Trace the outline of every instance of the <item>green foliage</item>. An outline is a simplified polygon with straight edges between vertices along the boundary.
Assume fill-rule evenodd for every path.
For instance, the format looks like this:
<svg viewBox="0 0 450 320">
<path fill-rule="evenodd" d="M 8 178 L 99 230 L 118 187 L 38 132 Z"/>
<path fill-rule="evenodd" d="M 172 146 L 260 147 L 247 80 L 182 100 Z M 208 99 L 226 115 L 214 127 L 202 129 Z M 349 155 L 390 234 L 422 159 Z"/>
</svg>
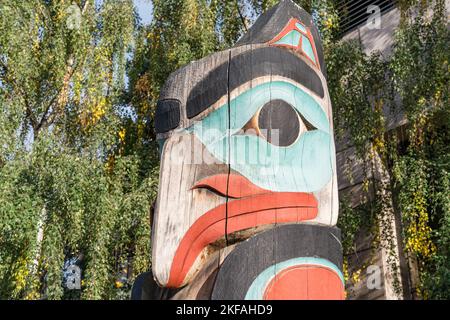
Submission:
<svg viewBox="0 0 450 320">
<path fill-rule="evenodd" d="M 360 156 L 363 157 L 368 154 L 372 143 L 383 143 L 375 140 L 381 138 L 385 131 L 383 108 L 383 103 L 388 97 L 385 83 L 386 65 L 376 53 L 369 56 L 365 55 L 359 45 L 355 42 L 340 42 L 326 47 L 326 55 L 329 89 L 335 116 L 334 117 L 335 131 L 338 139 L 344 139 L 347 134 L 356 147 Z"/>
<path fill-rule="evenodd" d="M 1 171 L 2 190 L 0 211 L 3 217 L 0 227 L 2 231 L 1 245 L 2 249 L 0 259 L 2 267 L 7 267 L 1 272 L 2 280 L 2 287 L 0 292 L 2 297 L 21 298 L 36 294 L 33 289 L 43 293 L 47 298 L 58 299 L 63 297 L 61 269 L 65 258 L 83 255 L 84 275 L 82 297 L 87 299 L 114 298 L 117 293 L 112 289 L 119 273 L 120 264 L 130 262 L 135 272 L 139 273 L 148 269 L 149 235 L 149 221 L 148 212 L 156 191 L 156 185 L 150 178 L 140 182 L 138 160 L 131 156 L 117 159 L 114 169 L 111 173 L 99 159 L 91 159 L 70 153 L 66 150 L 56 151 L 51 142 L 43 139 L 36 143 L 34 152 L 21 161 L 6 165 Z M 36 234 L 42 210 L 45 210 L 42 246 L 38 247 Z M 37 274 L 29 274 L 34 258 L 39 258 Z M 33 282 L 44 278 L 43 287 L 34 287 Z M 130 254 L 135 254 L 133 261 L 129 261 Z M 23 256 L 18 258 L 16 252 L 22 252 Z"/>
<path fill-rule="evenodd" d="M 361 229 L 363 222 L 362 216 L 360 210 L 356 210 L 350 207 L 347 203 L 347 201 L 341 201 L 339 209 L 339 217 L 338 226 L 341 230 L 342 234 L 342 244 L 344 256 L 349 254 L 354 253 L 355 239 L 357 232 Z"/>
<path fill-rule="evenodd" d="M 420 294 L 425 298 L 448 298 L 450 281 L 449 274 L 450 266 L 449 245 L 448 238 L 450 231 L 448 224 L 449 204 L 450 153 L 449 144 L 450 140 L 449 129 L 450 118 L 449 97 L 449 44 L 450 36 L 444 1 L 437 1 L 432 7 L 434 12 L 431 20 L 424 19 L 426 8 L 423 4 L 418 5 L 420 14 L 416 17 L 408 16 L 408 12 L 404 13 L 405 18 L 404 25 L 397 34 L 393 57 L 391 62 L 393 83 L 402 100 L 402 105 L 410 124 L 408 132 L 409 142 L 405 154 L 398 159 L 396 177 L 399 190 L 399 196 L 405 227 L 405 236 L 406 250 L 418 257 L 421 276 Z"/>
<path fill-rule="evenodd" d="M 402 1 L 402 21 L 395 37 L 393 54 L 387 62 L 376 53 L 369 56 L 363 53 L 358 43 L 341 42 L 327 44 L 326 50 L 329 79 L 328 83 L 334 111 L 334 122 L 338 139 L 348 139 L 357 149 L 359 157 L 370 167 L 374 160 L 373 155 L 378 154 L 381 158 L 381 165 L 391 174 L 389 183 L 372 181 L 378 195 L 395 193 L 394 199 L 379 198 L 379 221 L 383 221 L 383 216 L 393 210 L 393 200 L 398 201 L 398 208 L 402 214 L 405 249 L 408 255 L 414 255 L 418 260 L 420 276 L 419 294 L 424 298 L 448 298 L 450 257 L 448 252 L 450 230 L 448 225 L 449 203 L 449 167 L 450 163 L 449 136 L 450 111 L 449 106 L 449 34 L 444 1 L 436 1 L 434 5 L 426 2 L 412 2 Z M 358 229 L 358 220 L 351 211 L 341 210 L 339 223 L 343 229 L 345 247 L 349 247 Z M 387 131 L 386 123 L 391 114 L 386 112 L 387 107 L 394 111 L 400 108 L 408 121 L 406 136 L 399 131 Z M 433 7 L 431 19 L 426 18 L 427 9 Z"/>
<path fill-rule="evenodd" d="M 96 5 L 91 1 L 3 0 L 0 4 L 0 180 L 0 298 L 55 299 L 126 299 L 135 276 L 150 267 L 150 231 L 149 210 L 157 195 L 158 157 L 153 120 L 156 104 L 161 87 L 171 72 L 192 61 L 233 45 L 259 15 L 277 2 L 273 0 L 153 0 L 153 20 L 149 26 L 140 26 L 131 0 L 105 0 Z M 348 138 L 367 168 L 372 166 L 374 154 L 380 155 L 382 165 L 391 175 L 390 184 L 374 182 L 367 176 L 364 185 L 367 192 L 370 182 L 377 195 L 394 193 L 403 217 L 405 248 L 419 259 L 422 297 L 449 299 L 450 272 L 449 123 L 449 34 L 443 0 L 436 1 L 431 22 L 424 18 L 426 9 L 433 5 L 428 1 L 399 1 L 403 19 L 396 36 L 393 55 L 389 61 L 382 60 L 380 54 L 365 55 L 358 43 L 339 42 L 339 21 L 334 1 L 299 0 L 295 1 L 313 15 L 323 39 L 337 139 Z M 342 199 L 339 224 L 342 232 L 345 254 L 352 254 L 357 232 L 391 211 L 392 199 L 377 198 L 377 202 L 367 208 L 352 209 Z M 393 132 L 387 132 L 385 107 L 393 109 L 398 105 L 408 119 L 407 140 Z M 68 291 L 63 286 L 63 268 L 70 259 L 77 259 L 82 271 L 82 290 Z"/>
<path fill-rule="evenodd" d="M 126 133 L 133 122 L 131 116 L 126 114 L 123 93 L 128 88 L 125 79 L 127 55 L 133 44 L 136 32 L 136 18 L 132 1 L 106 1 L 94 6 L 92 1 L 37 1 L 3 1 L 0 5 L 2 16 L 0 27 L 0 135 L 2 142 L 0 150 L 0 298 L 54 299 L 71 298 L 94 299 L 127 297 L 134 276 L 149 269 L 150 235 L 149 209 L 155 198 L 158 166 L 152 154 L 146 157 L 139 148 L 126 148 Z M 82 267 L 82 290 L 74 294 L 64 289 L 62 269 L 66 262 L 74 257 Z"/>
</svg>

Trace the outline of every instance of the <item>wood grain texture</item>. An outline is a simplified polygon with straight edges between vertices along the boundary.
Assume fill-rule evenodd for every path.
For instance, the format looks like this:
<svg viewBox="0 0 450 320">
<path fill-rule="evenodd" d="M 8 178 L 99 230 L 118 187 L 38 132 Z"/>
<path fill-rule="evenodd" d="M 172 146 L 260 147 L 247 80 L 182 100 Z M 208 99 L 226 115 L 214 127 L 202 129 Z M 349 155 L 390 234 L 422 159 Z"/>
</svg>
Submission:
<svg viewBox="0 0 450 320">
<path fill-rule="evenodd" d="M 154 279 L 152 271 L 140 274 L 136 279 L 133 285 L 131 292 L 130 300 L 167 300 L 173 297 L 177 293 L 177 289 L 171 289 L 160 287 Z"/>
<path fill-rule="evenodd" d="M 303 230 L 303 222 L 334 226 L 338 216 L 336 166 L 331 107 L 324 71 L 320 40 L 311 17 L 290 1 L 282 1 L 276 7 L 260 17 L 255 25 L 236 47 L 193 62 L 172 73 L 162 89 L 157 111 L 157 137 L 162 147 L 158 198 L 156 203 L 152 237 L 152 269 L 155 280 L 161 287 L 180 288 L 184 286 L 191 287 L 178 297 L 191 297 L 210 290 L 214 275 L 214 266 L 222 261 L 221 252 L 231 245 L 256 236 L 262 231 L 272 227 L 292 225 Z M 271 233 L 270 245 L 258 247 L 257 252 L 265 262 L 272 251 L 290 238 L 278 239 L 279 233 Z M 278 41 L 294 31 L 300 36 L 288 46 Z M 288 246 L 292 259 L 303 259 L 309 255 L 297 255 L 298 243 Z M 320 277 L 313 276 L 327 271 L 307 267 L 306 275 L 311 274 L 311 281 Z M 283 265 L 287 262 L 274 255 L 269 266 Z M 273 292 L 286 292 L 281 282 L 272 284 L 277 289 L 267 296 L 273 297 Z M 317 240 L 311 235 L 304 244 L 316 246 L 309 241 Z M 286 235 L 298 236 L 287 229 Z M 315 227 L 318 233 L 326 232 L 319 227 Z"/>
<path fill-rule="evenodd" d="M 285 269 L 276 274 L 267 286 L 266 290 L 263 295 L 263 300 L 343 300 L 345 295 L 344 286 L 338 274 L 332 270 L 325 267 L 313 265 L 300 265 Z"/>
<path fill-rule="evenodd" d="M 282 0 L 275 6 L 270 9 L 258 19 L 244 36 L 237 42 L 236 46 L 242 46 L 248 44 L 254 44 L 267 43 L 273 39 L 279 34 L 289 21 L 291 18 L 295 18 L 304 23 L 307 27 L 311 27 L 314 39 L 317 44 L 317 49 L 322 71 L 325 75 L 325 65 L 323 55 L 323 51 L 319 33 L 317 29 L 314 25 L 312 17 L 303 9 L 291 1 Z"/>
<path fill-rule="evenodd" d="M 254 236 L 248 240 L 237 245 L 235 249 L 230 253 L 221 267 L 217 276 L 211 299 L 220 300 L 241 300 L 245 298 L 254 280 L 265 270 L 273 266 L 282 262 L 301 257 L 306 258 L 320 258 L 329 262 L 337 267 L 341 272 L 342 260 L 342 249 L 340 243 L 340 232 L 337 228 L 314 225 L 298 224 L 300 225 L 289 225 L 279 226 Z M 274 271 L 272 279 L 276 274 Z"/>
<path fill-rule="evenodd" d="M 198 153 L 207 154 L 202 145 L 191 134 L 173 135 L 165 144 L 161 163 L 160 186 L 155 212 L 155 217 L 153 227 L 153 270 L 158 281 L 162 285 L 167 285 L 176 251 L 183 237 L 192 224 L 206 212 L 224 203 L 225 199 L 205 189 L 192 189 L 195 182 L 202 179 L 212 173 L 227 173 L 227 167 L 219 164 L 208 165 L 204 164 L 192 164 L 194 156 L 193 149 L 199 150 Z M 192 158 L 186 156 L 190 151 Z M 209 250 L 205 247 L 205 253 Z"/>
</svg>

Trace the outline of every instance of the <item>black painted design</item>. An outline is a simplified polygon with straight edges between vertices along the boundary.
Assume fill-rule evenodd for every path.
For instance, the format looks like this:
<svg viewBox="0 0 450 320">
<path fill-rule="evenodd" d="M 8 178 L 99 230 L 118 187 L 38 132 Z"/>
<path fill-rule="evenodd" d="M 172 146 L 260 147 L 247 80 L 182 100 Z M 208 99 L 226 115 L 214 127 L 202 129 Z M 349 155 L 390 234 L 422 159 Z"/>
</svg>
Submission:
<svg viewBox="0 0 450 320">
<path fill-rule="evenodd" d="M 216 279 L 212 294 L 212 300 L 243 300 L 249 288 L 258 275 L 266 269 L 276 263 L 299 257 L 316 257 L 326 259 L 334 264 L 342 271 L 342 248 L 340 242 L 341 233 L 338 228 L 325 226 L 301 224 L 294 225 L 283 225 L 254 236 L 247 241 L 243 242 L 236 247 L 225 260 L 220 269 Z"/>
<path fill-rule="evenodd" d="M 207 74 L 191 91 L 187 99 L 186 112 L 188 118 L 193 118 L 205 110 L 222 97 L 228 94 L 228 89 L 227 83 L 228 75 L 228 63 L 224 63 L 219 66 Z"/>
<path fill-rule="evenodd" d="M 165 100 L 159 100 L 157 104 L 156 112 L 155 117 L 155 129 L 157 133 L 164 133 L 174 129 L 178 127 L 180 123 L 180 108 L 181 104 L 180 101 L 173 99 L 167 99 Z"/>
<path fill-rule="evenodd" d="M 284 101 L 280 100 L 274 100 L 264 105 L 260 111 L 258 119 L 258 126 L 262 134 L 269 143 L 280 146 L 288 146 L 294 143 L 297 139 L 300 133 L 301 126 L 300 117 L 293 107 Z"/>
<path fill-rule="evenodd" d="M 131 291 L 131 300 L 168 300 L 176 294 L 180 290 L 174 289 L 163 288 L 158 285 L 154 279 L 151 271 L 140 274 L 137 278 L 136 278 Z"/>
<path fill-rule="evenodd" d="M 230 91 L 235 89 L 253 79 L 264 76 L 283 76 L 303 85 L 307 88 L 316 93 L 319 97 L 324 98 L 324 91 L 321 80 L 314 70 L 305 62 L 293 53 L 285 49 L 273 47 L 264 47 L 245 52 L 233 58 L 230 63 L 230 80 Z M 208 108 L 222 97 L 227 94 L 228 68 L 228 64 L 226 63 L 214 69 L 201 81 L 192 89 L 188 98 L 186 108 L 188 118 L 193 118 Z"/>
<path fill-rule="evenodd" d="M 300 21 L 307 27 L 311 28 L 311 32 L 313 36 L 321 68 L 323 74 L 326 75 L 325 68 L 325 64 L 323 54 L 323 50 L 319 33 L 316 26 L 314 24 L 311 16 L 306 11 L 295 4 L 291 1 L 280 1 L 280 3 L 276 5 L 263 14 L 258 19 L 245 35 L 236 43 L 235 47 L 250 44 L 260 44 L 269 42 L 277 36 L 285 27 L 291 18 L 294 18 Z"/>
</svg>

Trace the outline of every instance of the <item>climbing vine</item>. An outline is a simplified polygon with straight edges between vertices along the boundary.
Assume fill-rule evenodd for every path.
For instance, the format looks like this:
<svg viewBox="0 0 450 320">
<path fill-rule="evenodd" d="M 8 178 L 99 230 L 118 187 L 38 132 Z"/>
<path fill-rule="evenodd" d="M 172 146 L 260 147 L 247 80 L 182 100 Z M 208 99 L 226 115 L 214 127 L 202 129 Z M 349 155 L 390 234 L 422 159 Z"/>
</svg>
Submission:
<svg viewBox="0 0 450 320">
<path fill-rule="evenodd" d="M 448 298 L 450 280 L 449 273 L 448 237 L 450 232 L 448 221 L 449 209 L 449 132 L 448 128 L 450 111 L 448 98 L 449 88 L 449 35 L 444 0 L 433 3 L 410 1 L 400 4 L 402 21 L 395 35 L 392 56 L 385 60 L 376 53 L 366 55 L 357 42 L 344 42 L 332 43 L 326 46 L 329 87 L 334 110 L 337 139 L 349 139 L 356 148 L 358 157 L 369 166 L 378 158 L 378 168 L 372 172 L 372 178 L 366 174 L 366 187 L 370 183 L 374 188 L 378 205 L 378 220 L 382 229 L 380 242 L 388 248 L 392 247 L 387 224 L 383 223 L 390 214 L 394 220 L 394 212 L 399 210 L 403 229 L 404 249 L 410 261 L 417 261 L 419 276 L 417 287 L 417 295 L 422 298 Z M 353 214 L 341 209 L 340 227 L 344 230 L 344 252 L 352 247 L 358 228 L 355 224 L 356 218 L 348 218 Z M 392 114 L 385 110 L 404 114 L 407 124 L 400 130 L 393 130 L 386 123 Z M 377 179 L 372 179 L 375 172 L 382 175 Z M 382 172 L 386 173 L 384 180 Z"/>
</svg>

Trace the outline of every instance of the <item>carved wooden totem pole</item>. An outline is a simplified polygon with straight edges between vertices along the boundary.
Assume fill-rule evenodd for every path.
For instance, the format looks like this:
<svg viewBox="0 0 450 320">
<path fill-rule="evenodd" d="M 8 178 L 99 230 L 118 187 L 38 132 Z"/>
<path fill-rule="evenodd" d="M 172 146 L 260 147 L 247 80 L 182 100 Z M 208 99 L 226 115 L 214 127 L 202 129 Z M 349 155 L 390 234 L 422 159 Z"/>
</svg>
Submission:
<svg viewBox="0 0 450 320">
<path fill-rule="evenodd" d="M 191 63 L 173 73 L 162 90 L 155 121 L 161 149 L 161 166 L 159 188 L 152 229 L 152 272 L 139 276 L 133 289 L 133 298 L 140 299 L 344 299 L 344 282 L 342 272 L 342 252 L 339 229 L 335 227 L 338 216 L 337 182 L 331 106 L 326 82 L 322 49 L 319 35 L 310 15 L 291 1 L 283 1 L 263 14 L 233 48 Z"/>
</svg>

